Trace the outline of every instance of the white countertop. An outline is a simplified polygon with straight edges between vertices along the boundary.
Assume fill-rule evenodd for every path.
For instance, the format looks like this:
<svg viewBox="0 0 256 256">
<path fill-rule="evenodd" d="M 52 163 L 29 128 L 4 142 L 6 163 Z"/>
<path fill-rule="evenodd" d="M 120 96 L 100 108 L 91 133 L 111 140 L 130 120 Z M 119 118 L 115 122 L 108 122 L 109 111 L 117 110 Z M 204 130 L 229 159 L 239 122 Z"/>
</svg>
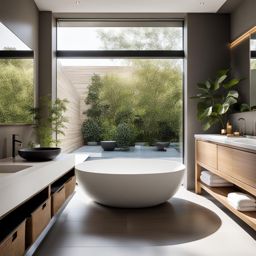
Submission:
<svg viewBox="0 0 256 256">
<path fill-rule="evenodd" d="M 21 171 L 13 173 L 0 173 L 0 218 L 7 213 L 28 199 L 32 196 L 36 194 L 70 170 L 76 165 L 85 161 L 89 156 L 85 154 L 60 154 L 57 158 L 52 161 L 42 162 L 29 162 L 22 159 L 18 157 L 14 160 L 12 158 L 2 159 L 0 161 L 0 166 L 12 165 L 23 165 L 29 167 Z"/>
<path fill-rule="evenodd" d="M 228 137 L 224 135 L 212 134 L 196 134 L 195 137 L 196 139 L 205 141 L 214 142 L 216 143 L 234 147 L 238 148 L 251 150 L 256 152 L 256 138 L 238 137 Z"/>
</svg>

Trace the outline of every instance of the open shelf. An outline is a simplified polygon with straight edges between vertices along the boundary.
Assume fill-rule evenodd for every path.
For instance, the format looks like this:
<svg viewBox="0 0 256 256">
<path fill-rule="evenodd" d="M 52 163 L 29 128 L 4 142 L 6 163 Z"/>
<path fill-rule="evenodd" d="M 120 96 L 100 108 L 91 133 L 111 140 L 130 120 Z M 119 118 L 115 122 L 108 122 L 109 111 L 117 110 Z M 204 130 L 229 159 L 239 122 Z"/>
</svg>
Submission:
<svg viewBox="0 0 256 256">
<path fill-rule="evenodd" d="M 227 195 L 230 193 L 235 191 L 234 188 L 230 187 L 210 187 L 200 181 L 198 181 L 199 184 L 202 189 L 203 189 L 217 200 L 232 212 L 237 216 L 240 218 L 255 230 L 256 230 L 256 211 L 250 212 L 243 212 L 239 211 L 230 205 L 227 199 Z"/>
</svg>

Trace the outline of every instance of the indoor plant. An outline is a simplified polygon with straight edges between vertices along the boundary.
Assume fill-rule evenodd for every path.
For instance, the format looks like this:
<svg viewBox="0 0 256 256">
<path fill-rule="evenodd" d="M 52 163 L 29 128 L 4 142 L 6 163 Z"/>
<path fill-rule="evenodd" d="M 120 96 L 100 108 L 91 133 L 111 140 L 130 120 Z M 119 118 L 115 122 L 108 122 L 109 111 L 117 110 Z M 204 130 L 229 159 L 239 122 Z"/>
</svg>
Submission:
<svg viewBox="0 0 256 256">
<path fill-rule="evenodd" d="M 41 147 L 51 147 L 53 144 L 57 147 L 59 143 L 58 136 L 59 134 L 65 135 L 64 129 L 65 127 L 65 123 L 69 121 L 64 115 L 67 109 L 68 99 L 60 99 L 58 98 L 52 102 L 49 98 L 45 98 L 40 100 L 42 108 L 47 109 L 47 115 L 42 115 L 40 108 L 33 108 L 31 111 L 33 112 L 35 121 L 35 126 L 37 133 L 38 140 Z"/>
<path fill-rule="evenodd" d="M 95 121 L 91 119 L 88 119 L 84 121 L 82 127 L 82 132 L 84 140 L 88 145 L 97 145 L 97 142 L 100 141 L 101 130 L 99 125 L 98 122 Z"/>
<path fill-rule="evenodd" d="M 230 110 L 232 106 L 238 102 L 239 94 L 237 90 L 235 90 L 241 79 L 233 78 L 229 78 L 229 70 L 219 70 L 216 77 L 212 82 L 212 80 L 208 80 L 202 83 L 198 83 L 198 90 L 201 92 L 194 96 L 190 98 L 195 99 L 199 101 L 197 105 L 197 116 L 198 120 L 202 122 L 202 126 L 205 131 L 212 127 L 215 124 L 219 123 L 224 130 L 227 115 Z"/>
</svg>

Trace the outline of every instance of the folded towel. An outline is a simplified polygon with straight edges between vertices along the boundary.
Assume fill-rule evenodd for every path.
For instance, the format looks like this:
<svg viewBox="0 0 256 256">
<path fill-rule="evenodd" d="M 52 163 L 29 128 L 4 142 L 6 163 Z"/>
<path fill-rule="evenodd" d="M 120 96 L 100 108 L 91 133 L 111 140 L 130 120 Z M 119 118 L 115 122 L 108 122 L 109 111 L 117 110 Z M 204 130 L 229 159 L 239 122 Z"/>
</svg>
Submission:
<svg viewBox="0 0 256 256">
<path fill-rule="evenodd" d="M 225 181 L 226 183 L 226 180 L 220 177 L 219 176 L 212 173 L 208 171 L 203 171 L 202 170 L 201 175 L 206 178 L 211 180 L 212 181 L 217 181 L 215 182 L 220 181 Z"/>
<path fill-rule="evenodd" d="M 241 207 L 248 207 L 252 206 L 252 207 L 256 206 L 256 199 L 252 196 L 248 194 L 240 192 L 231 192 L 233 193 L 229 193 L 227 197 L 228 197 L 229 201 L 234 203 L 235 205 L 239 205 Z"/>
<path fill-rule="evenodd" d="M 234 185 L 226 181 L 221 183 L 217 183 L 205 178 L 205 177 L 201 175 L 200 178 L 202 182 L 211 187 L 229 187 Z"/>
<path fill-rule="evenodd" d="M 209 183 L 224 184 L 228 183 L 229 182 L 224 179 L 215 179 L 217 180 L 213 179 L 209 178 L 210 177 L 206 177 L 202 175 L 199 177 L 203 177 L 203 179 Z"/>
<path fill-rule="evenodd" d="M 237 205 L 239 204 L 235 203 L 228 198 L 227 199 L 228 201 L 231 206 L 240 211 L 256 211 L 256 205 L 254 206 L 246 206 L 248 207 Z"/>
</svg>

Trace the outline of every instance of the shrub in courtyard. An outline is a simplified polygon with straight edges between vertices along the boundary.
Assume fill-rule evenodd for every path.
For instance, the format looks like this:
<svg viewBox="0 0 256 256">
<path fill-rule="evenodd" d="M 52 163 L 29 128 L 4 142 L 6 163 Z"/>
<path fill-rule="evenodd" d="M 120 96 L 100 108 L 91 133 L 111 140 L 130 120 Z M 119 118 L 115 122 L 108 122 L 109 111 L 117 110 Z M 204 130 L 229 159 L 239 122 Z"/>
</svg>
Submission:
<svg viewBox="0 0 256 256">
<path fill-rule="evenodd" d="M 131 126 L 126 123 L 122 123 L 117 126 L 116 138 L 117 146 L 120 148 L 125 149 L 129 149 L 129 147 L 134 141 L 134 134 L 132 129 Z"/>
<path fill-rule="evenodd" d="M 89 120 L 84 121 L 82 127 L 82 131 L 83 137 L 85 142 L 96 142 L 100 141 L 101 134 L 101 130 L 99 125 L 98 122 L 95 121 L 91 119 L 87 119 Z"/>
<path fill-rule="evenodd" d="M 102 139 L 106 141 L 110 141 L 115 140 L 116 136 L 116 126 L 111 123 L 107 120 L 104 120 L 101 125 L 102 129 L 101 128 L 102 134 Z"/>
</svg>

